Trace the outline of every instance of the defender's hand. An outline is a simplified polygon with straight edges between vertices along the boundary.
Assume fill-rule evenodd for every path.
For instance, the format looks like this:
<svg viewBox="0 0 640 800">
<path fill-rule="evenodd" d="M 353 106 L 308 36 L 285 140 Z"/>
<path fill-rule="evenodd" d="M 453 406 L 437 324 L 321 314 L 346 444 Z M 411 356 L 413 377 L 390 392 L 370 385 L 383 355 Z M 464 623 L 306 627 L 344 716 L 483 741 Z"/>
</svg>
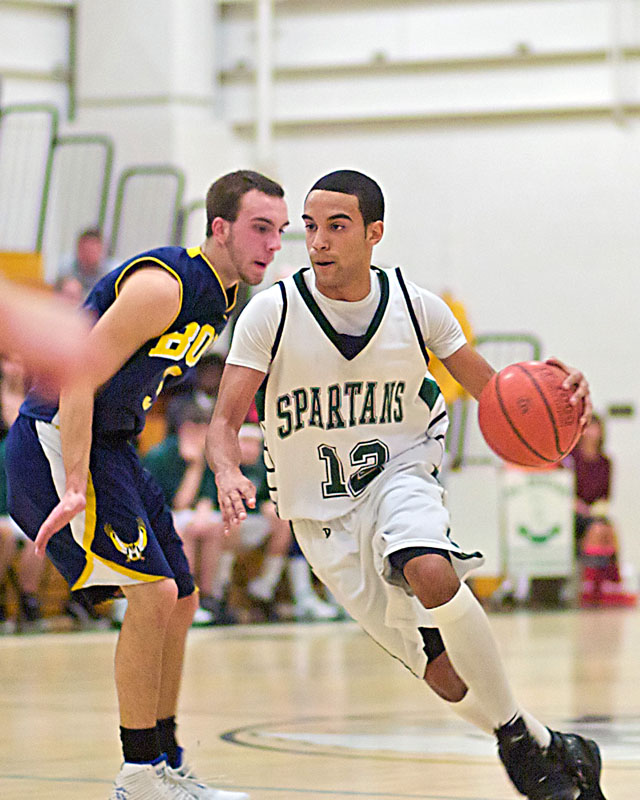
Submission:
<svg viewBox="0 0 640 800">
<path fill-rule="evenodd" d="M 44 556 L 47 544 L 53 535 L 63 528 L 79 513 L 86 507 L 86 499 L 83 493 L 70 490 L 66 492 L 51 512 L 40 528 L 35 540 L 35 550 L 37 555 Z"/>
</svg>

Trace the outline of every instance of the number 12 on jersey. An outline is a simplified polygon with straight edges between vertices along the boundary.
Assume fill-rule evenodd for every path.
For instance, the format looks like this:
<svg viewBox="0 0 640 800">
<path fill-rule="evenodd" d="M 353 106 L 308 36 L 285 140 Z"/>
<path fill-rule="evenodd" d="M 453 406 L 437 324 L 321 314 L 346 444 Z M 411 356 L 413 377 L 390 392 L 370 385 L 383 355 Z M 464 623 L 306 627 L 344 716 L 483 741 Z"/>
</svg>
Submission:
<svg viewBox="0 0 640 800">
<path fill-rule="evenodd" d="M 318 456 L 325 463 L 326 475 L 326 480 L 322 482 L 322 493 L 324 498 L 333 498 L 347 496 L 357 497 L 364 491 L 367 486 L 383 469 L 386 462 L 389 458 L 389 450 L 386 444 L 378 439 L 374 439 L 357 443 L 350 452 L 349 457 L 350 465 L 353 470 L 346 481 L 344 467 L 335 447 L 327 444 L 319 444 L 318 449 Z"/>
</svg>

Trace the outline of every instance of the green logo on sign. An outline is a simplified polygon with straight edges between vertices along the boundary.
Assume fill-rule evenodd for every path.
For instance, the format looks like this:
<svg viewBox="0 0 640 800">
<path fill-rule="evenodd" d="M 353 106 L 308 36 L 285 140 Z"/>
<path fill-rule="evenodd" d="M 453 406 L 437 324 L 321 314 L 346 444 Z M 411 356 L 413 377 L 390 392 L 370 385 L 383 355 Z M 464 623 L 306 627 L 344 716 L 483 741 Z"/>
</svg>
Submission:
<svg viewBox="0 0 640 800">
<path fill-rule="evenodd" d="M 544 544 L 561 533 L 561 527 L 556 525 L 543 533 L 536 533 L 532 531 L 525 526 L 520 525 L 517 529 L 518 534 L 522 536 L 534 544 Z"/>
</svg>

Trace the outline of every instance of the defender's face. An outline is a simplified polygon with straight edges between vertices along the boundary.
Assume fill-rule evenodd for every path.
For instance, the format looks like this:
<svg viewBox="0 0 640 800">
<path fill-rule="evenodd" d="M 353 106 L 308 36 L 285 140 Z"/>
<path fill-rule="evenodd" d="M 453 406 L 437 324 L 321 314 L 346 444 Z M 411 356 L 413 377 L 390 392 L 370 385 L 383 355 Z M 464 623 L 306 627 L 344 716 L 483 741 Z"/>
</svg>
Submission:
<svg viewBox="0 0 640 800">
<path fill-rule="evenodd" d="M 370 285 L 370 266 L 372 249 L 382 236 L 382 222 L 371 223 L 365 228 L 357 196 L 324 190 L 314 190 L 307 196 L 303 216 L 306 232 L 306 245 L 315 275 L 317 288 L 329 298 L 344 300 L 359 300 L 367 295 Z"/>
<path fill-rule="evenodd" d="M 242 197 L 237 219 L 230 226 L 229 234 L 226 244 L 229 257 L 240 279 L 251 285 L 260 283 L 269 264 L 273 261 L 275 254 L 281 247 L 282 234 L 289 223 L 287 207 L 283 198 L 267 195 L 253 188 Z"/>
</svg>

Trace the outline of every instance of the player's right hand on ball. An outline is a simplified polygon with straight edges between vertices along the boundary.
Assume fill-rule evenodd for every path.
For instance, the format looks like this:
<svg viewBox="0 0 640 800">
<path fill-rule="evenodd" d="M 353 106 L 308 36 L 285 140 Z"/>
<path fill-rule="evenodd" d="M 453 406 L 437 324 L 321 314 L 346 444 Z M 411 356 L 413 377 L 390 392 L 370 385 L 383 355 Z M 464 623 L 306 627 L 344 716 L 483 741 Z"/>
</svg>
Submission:
<svg viewBox="0 0 640 800">
<path fill-rule="evenodd" d="M 216 473 L 215 479 L 218 491 L 218 502 L 222 516 L 225 533 L 229 533 L 230 529 L 241 524 L 247 517 L 246 508 L 254 509 L 256 505 L 256 488 L 238 469 L 220 474 Z"/>
<path fill-rule="evenodd" d="M 86 507 L 86 499 L 84 494 L 70 490 L 66 492 L 41 526 L 35 540 L 35 550 L 37 555 L 44 556 L 47 544 L 53 535 L 63 528 L 79 513 Z"/>
</svg>

